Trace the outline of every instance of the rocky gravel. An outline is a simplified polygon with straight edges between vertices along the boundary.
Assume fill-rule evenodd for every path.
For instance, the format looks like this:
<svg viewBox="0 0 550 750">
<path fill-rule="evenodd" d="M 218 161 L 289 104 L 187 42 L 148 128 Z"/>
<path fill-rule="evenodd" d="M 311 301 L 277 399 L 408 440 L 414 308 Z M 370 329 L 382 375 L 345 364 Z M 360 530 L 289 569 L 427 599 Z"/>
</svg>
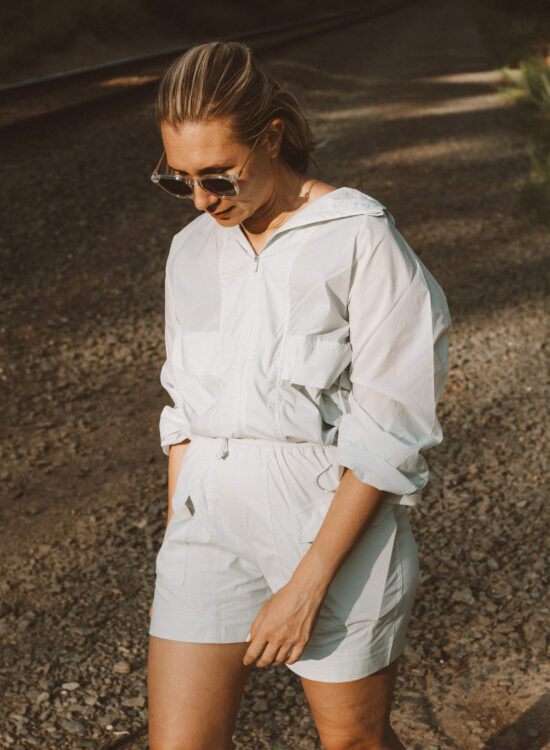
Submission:
<svg viewBox="0 0 550 750">
<path fill-rule="evenodd" d="M 289 84 L 306 105 L 325 144 L 319 151 L 320 174 L 329 183 L 360 188 L 388 205 L 409 242 L 446 290 L 453 320 L 450 342 L 451 373 L 438 411 L 446 440 L 428 454 L 432 479 L 411 516 L 423 573 L 395 695 L 394 724 L 408 750 L 542 750 L 550 747 L 548 632 L 548 429 L 548 232 L 519 210 L 519 189 L 528 178 L 529 162 L 516 110 L 499 97 L 491 67 L 466 3 L 444 0 L 415 6 L 271 52 L 266 60 L 275 75 Z M 13 749 L 146 748 L 146 667 L 148 616 L 154 585 L 154 560 L 165 530 L 166 458 L 158 446 L 158 415 L 167 398 L 158 381 L 163 358 L 163 278 L 170 237 L 195 214 L 148 184 L 148 177 L 162 147 L 154 124 L 151 98 L 137 92 L 133 104 L 113 102 L 42 119 L 3 134 L 1 201 L 5 216 L 0 248 L 0 272 L 3 281 L 1 343 L 0 540 L 3 574 L 0 580 L 1 691 L 0 746 Z M 251 672 L 234 738 L 238 750 L 321 748 L 299 679 L 283 666 Z"/>
</svg>

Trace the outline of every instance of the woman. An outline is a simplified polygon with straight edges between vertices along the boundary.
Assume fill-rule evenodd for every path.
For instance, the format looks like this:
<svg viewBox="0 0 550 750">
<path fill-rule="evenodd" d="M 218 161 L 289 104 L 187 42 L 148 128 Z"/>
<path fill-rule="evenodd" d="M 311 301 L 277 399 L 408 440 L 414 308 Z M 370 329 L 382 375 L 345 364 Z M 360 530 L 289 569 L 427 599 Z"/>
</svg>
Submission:
<svg viewBox="0 0 550 750">
<path fill-rule="evenodd" d="M 428 481 L 428 467 L 420 451 L 442 442 L 442 434 L 435 410 L 447 373 L 448 308 L 441 288 L 395 228 L 393 217 L 378 201 L 354 189 L 333 186 L 307 176 L 314 139 L 298 102 L 259 67 L 244 44 L 215 42 L 193 48 L 173 63 L 160 84 L 156 108 L 165 151 L 151 178 L 174 196 L 191 198 L 202 214 L 174 236 L 166 268 L 166 359 L 160 379 L 175 404 L 164 408 L 160 422 L 161 444 L 168 457 L 168 524 L 157 558 L 155 594 L 151 611 L 148 684 L 151 750 L 229 749 L 243 689 L 251 666 L 286 665 L 300 676 L 325 750 L 348 748 L 395 749 L 404 747 L 390 726 L 389 714 L 398 663 L 419 577 L 417 551 L 406 513 Z"/>
</svg>

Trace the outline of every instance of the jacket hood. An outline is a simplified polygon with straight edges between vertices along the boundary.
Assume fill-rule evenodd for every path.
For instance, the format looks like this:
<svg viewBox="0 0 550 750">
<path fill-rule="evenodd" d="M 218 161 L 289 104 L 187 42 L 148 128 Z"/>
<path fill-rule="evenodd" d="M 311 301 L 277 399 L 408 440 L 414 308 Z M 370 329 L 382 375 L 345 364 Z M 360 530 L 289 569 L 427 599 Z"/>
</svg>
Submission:
<svg viewBox="0 0 550 750">
<path fill-rule="evenodd" d="M 295 214 L 276 230 L 270 238 L 267 245 L 278 235 L 296 228 L 334 219 L 366 214 L 367 215 L 381 216 L 388 213 L 384 205 L 374 198 L 358 190 L 347 187 L 341 187 L 316 199 Z M 239 225 L 228 228 L 240 240 L 244 237 Z M 216 220 L 209 216 L 210 220 Z"/>
</svg>

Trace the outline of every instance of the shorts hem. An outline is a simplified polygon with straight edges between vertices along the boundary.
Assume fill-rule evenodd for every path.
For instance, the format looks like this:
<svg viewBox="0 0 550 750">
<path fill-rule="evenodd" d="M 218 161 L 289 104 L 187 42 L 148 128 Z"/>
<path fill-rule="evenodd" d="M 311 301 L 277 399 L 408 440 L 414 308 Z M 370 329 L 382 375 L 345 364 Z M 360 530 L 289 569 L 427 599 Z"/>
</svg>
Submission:
<svg viewBox="0 0 550 750">
<path fill-rule="evenodd" d="M 156 623 L 150 625 L 149 634 L 155 637 L 174 641 L 194 643 L 210 643 L 220 644 L 245 642 L 248 634 L 248 630 L 239 625 L 225 625 L 221 631 L 216 632 L 213 630 L 190 628 L 185 629 L 176 627 L 172 627 Z"/>
<path fill-rule="evenodd" d="M 405 643 L 405 637 L 394 639 L 390 648 L 369 654 L 364 652 L 331 658 L 321 659 L 309 659 L 285 665 L 292 671 L 301 677 L 315 681 L 331 683 L 346 682 L 361 679 L 372 674 L 389 665 L 402 654 Z"/>
</svg>

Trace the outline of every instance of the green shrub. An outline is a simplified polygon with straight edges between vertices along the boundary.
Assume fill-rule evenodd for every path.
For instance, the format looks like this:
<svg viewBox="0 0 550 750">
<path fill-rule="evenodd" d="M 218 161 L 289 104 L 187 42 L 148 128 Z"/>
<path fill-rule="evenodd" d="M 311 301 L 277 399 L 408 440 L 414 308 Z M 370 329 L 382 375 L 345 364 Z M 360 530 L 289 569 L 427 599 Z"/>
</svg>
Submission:
<svg viewBox="0 0 550 750">
<path fill-rule="evenodd" d="M 521 85 L 536 105 L 550 114 L 550 67 L 545 60 L 539 57 L 533 56 L 520 62 L 521 81 Z"/>
</svg>

